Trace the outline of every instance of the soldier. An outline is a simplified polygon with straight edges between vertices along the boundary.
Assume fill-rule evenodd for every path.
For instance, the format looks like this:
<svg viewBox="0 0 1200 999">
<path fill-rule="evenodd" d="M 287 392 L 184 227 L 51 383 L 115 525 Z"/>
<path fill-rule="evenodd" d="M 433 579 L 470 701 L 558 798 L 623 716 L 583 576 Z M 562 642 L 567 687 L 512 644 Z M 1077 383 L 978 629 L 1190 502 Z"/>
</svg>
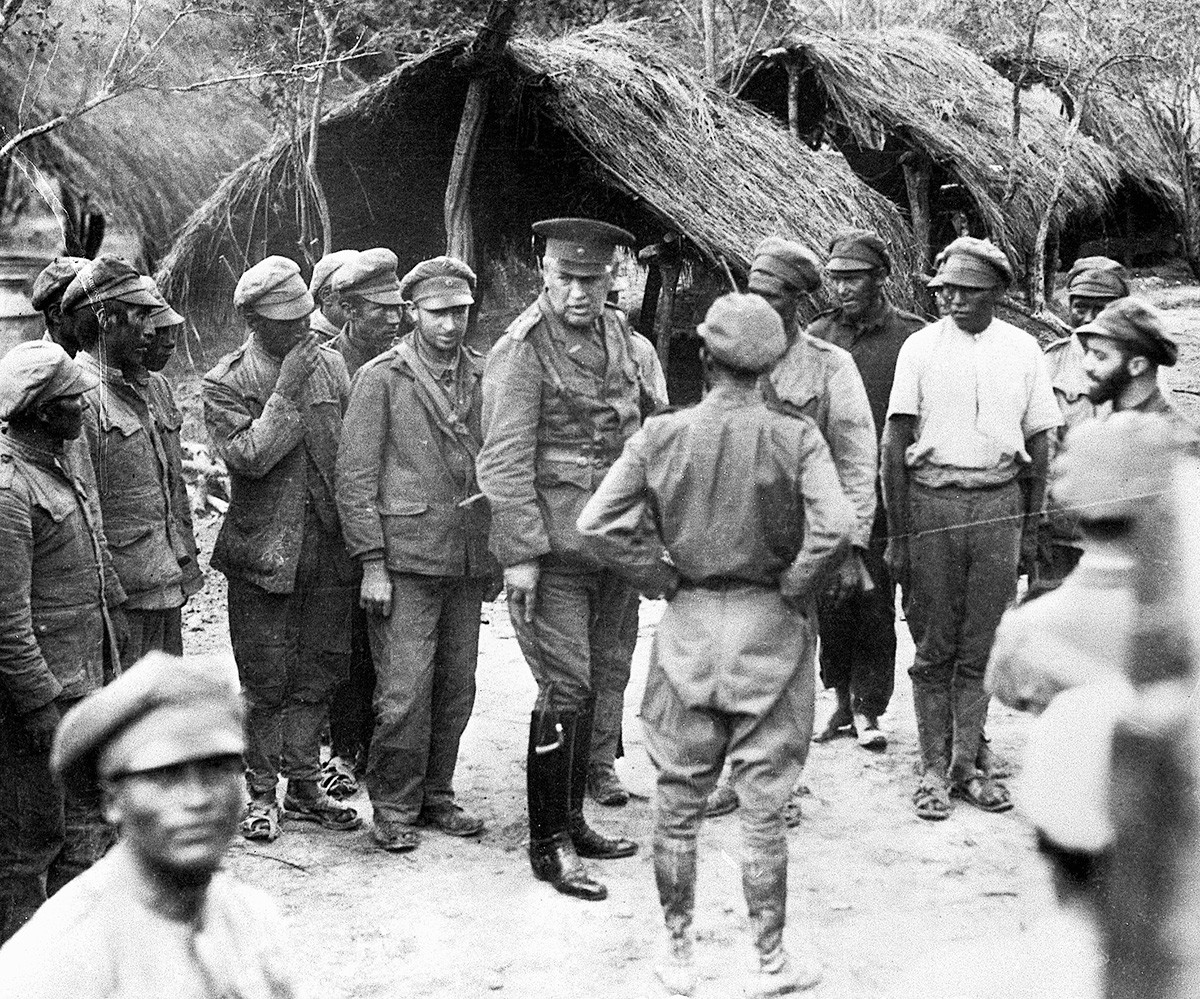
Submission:
<svg viewBox="0 0 1200 999">
<path fill-rule="evenodd" d="M 102 791 L 108 816 L 121 828 L 121 841 L 100 862 L 53 898 L 0 953 L 0 977 L 9 995 L 83 999 L 119 996 L 253 997 L 292 999 L 302 994 L 279 914 L 267 897 L 219 870 L 240 813 L 242 753 L 244 746 L 242 705 L 223 661 L 152 654 L 106 689 L 85 700 L 67 715 L 56 738 L 51 762 L 56 776 L 81 793 Z"/>
<path fill-rule="evenodd" d="M 836 692 L 837 704 L 825 727 L 813 740 L 821 743 L 846 732 L 856 734 L 859 746 L 880 751 L 887 746 L 886 735 L 878 728 L 878 719 L 887 709 L 894 687 L 896 640 L 894 620 L 895 586 L 882 559 L 887 539 L 887 520 L 877 486 L 875 514 L 868 547 L 859 551 L 872 585 L 868 589 L 848 591 L 838 602 L 825 595 L 820 604 L 820 661 L 822 682 Z M 926 324 L 919 316 L 896 309 L 887 299 L 883 285 L 891 270 L 890 256 L 877 234 L 863 230 L 850 230 L 835 235 L 830 244 L 826 275 L 839 306 L 819 316 L 806 332 L 851 353 L 865 387 L 878 440 L 882 436 L 898 353 L 909 335 Z"/>
<path fill-rule="evenodd" d="M 288 778 L 284 816 L 340 831 L 355 830 L 362 823 L 353 809 L 339 805 L 320 789 L 320 737 L 327 720 L 329 697 L 348 669 L 353 571 L 341 537 L 334 495 L 335 461 L 350 387 L 343 359 L 307 331 L 313 303 L 294 261 L 271 255 L 241 275 L 233 301 L 251 332 L 245 343 L 223 358 L 203 379 L 205 418 L 210 437 L 231 475 L 232 501 L 214 547 L 211 565 L 227 576 L 230 636 L 247 704 L 247 782 L 251 798 L 240 830 L 246 839 L 272 841 L 279 835 L 277 776 Z"/>
<path fill-rule="evenodd" d="M 491 581 L 499 575 L 487 551 L 488 511 L 476 488 L 474 462 L 480 443 L 482 357 L 462 344 L 476 279 L 472 270 L 456 258 L 439 257 L 417 264 L 398 285 L 409 305 L 414 330 L 395 347 L 365 365 L 356 379 L 338 460 L 338 503 L 349 552 L 362 564 L 361 605 L 366 609 L 377 672 L 376 721 L 369 757 L 367 784 L 374 811 L 374 840 L 382 849 L 399 852 L 417 847 L 420 825 L 432 826 L 453 836 L 477 836 L 484 822 L 456 805 L 452 784 L 460 740 L 473 708 L 481 605 Z"/>
<path fill-rule="evenodd" d="M 47 329 L 44 338 L 60 344 L 72 359 L 79 349 L 72 327 L 72 316 L 64 313 L 60 305 L 63 293 L 76 276 L 90 261 L 86 258 L 64 256 L 55 258 L 36 276 L 31 293 L 31 305 L 44 315 Z"/>
<path fill-rule="evenodd" d="M 1026 598 L 1033 599 L 1056 588 L 1079 561 L 1082 551 L 1082 534 L 1077 520 L 1071 512 L 1061 508 L 1051 497 L 1047 502 L 1047 517 L 1039 529 L 1037 555 Z M 1097 416 L 1097 407 L 1088 397 L 1089 383 L 1084 370 L 1084 349 L 1078 337 L 1073 334 L 1048 345 L 1044 351 L 1055 395 L 1063 416 L 1063 423 L 1052 442 L 1056 452 L 1069 430 Z M 1086 257 L 1076 261 L 1068 275 L 1066 288 L 1072 330 L 1091 322 L 1107 304 L 1129 294 L 1128 276 L 1120 264 L 1105 257 Z"/>
<path fill-rule="evenodd" d="M 84 397 L 84 435 L 97 481 L 106 534 L 114 565 L 127 596 L 128 643 L 123 653 L 131 664 L 153 649 L 181 655 L 185 565 L 192 576 L 196 572 L 194 539 L 183 539 L 164 445 L 149 389 L 144 357 L 154 333 L 149 316 L 165 304 L 150 282 L 119 257 L 100 257 L 85 267 L 62 295 L 63 310 L 82 314 L 74 326 L 79 345 L 78 363 L 98 382 Z"/>
<path fill-rule="evenodd" d="M 9 938 L 52 893 L 101 855 L 108 841 L 94 801 L 65 794 L 49 773 L 50 745 L 62 713 L 104 683 L 106 669 L 120 671 L 115 649 L 105 650 L 108 612 L 117 614 L 124 595 L 106 562 L 96 509 L 79 477 L 68 473 L 63 444 L 82 432 L 82 394 L 95 383 L 56 343 L 37 341 L 16 345 L 0 361 L 0 419 L 8 422 L 0 434 L 0 655 L 0 740 L 4 762 L 0 769 L 0 792 L 6 805 L 0 819 L 0 943 Z"/>
<path fill-rule="evenodd" d="M 347 323 L 330 345 L 342 355 L 351 378 L 367 362 L 390 348 L 400 334 L 403 304 L 397 276 L 398 258 L 387 247 L 364 250 L 338 269 L 332 280 L 332 292 Z"/>
<path fill-rule="evenodd" d="M 315 301 L 316 307 L 309 319 L 310 330 L 323 342 L 330 341 L 341 333 L 347 318 L 333 289 L 333 281 L 339 269 L 357 257 L 358 250 L 346 249 L 325 254 L 314 266 L 308 290 Z"/>
<path fill-rule="evenodd" d="M 654 840 L 655 876 L 669 936 L 670 958 L 658 973 L 671 994 L 690 994 L 696 983 L 691 935 L 696 873 L 696 839 L 708 798 L 728 757 L 741 799 L 744 837 L 743 884 L 761 970 L 754 995 L 779 995 L 811 987 L 821 977 L 818 966 L 789 960 L 783 941 L 788 855 L 782 810 L 802 768 L 807 741 L 796 738 L 797 708 L 811 697 L 816 637 L 813 600 L 846 551 L 854 520 L 823 439 L 810 418 L 782 413 L 764 403 L 756 381 L 787 349 L 782 321 L 759 296 L 731 294 L 716 300 L 699 328 L 711 390 L 697 407 L 652 419 L 634 436 L 579 518 L 580 531 L 605 561 L 643 579 L 663 574 L 662 549 L 671 557 L 664 591 L 674 594 L 656 633 L 642 711 L 650 756 L 658 772 Z"/>
<path fill-rule="evenodd" d="M 945 302 L 946 316 L 908 337 L 899 352 L 883 441 L 883 489 L 890 539 L 884 556 L 890 572 L 905 592 L 908 623 L 916 648 L 912 679 L 923 775 L 912 799 L 919 817 L 935 821 L 949 816 L 951 793 L 986 811 L 1005 811 L 1012 805 L 1002 782 L 976 767 L 989 702 L 982 680 L 996 627 L 1015 592 L 1022 539 L 1033 537 L 1042 506 L 1048 456 L 1048 434 L 1062 423 L 1043 357 L 1034 340 L 1022 330 L 995 318 L 995 310 L 1014 274 L 1006 256 L 990 242 L 961 236 L 938 255 L 938 273 L 930 282 Z"/>
<path fill-rule="evenodd" d="M 575 523 L 580 511 L 640 423 L 638 377 L 622 313 L 606 306 L 616 243 L 632 243 L 633 236 L 614 225 L 586 219 L 555 219 L 537 223 L 533 231 L 546 239 L 542 270 L 544 289 L 538 300 L 514 321 L 489 354 L 483 382 L 483 444 L 477 462 L 478 483 L 492 506 L 491 548 L 503 568 L 514 631 L 539 688 L 531 720 L 527 758 L 527 784 L 530 830 L 529 855 L 534 874 L 564 893 L 593 901 L 608 894 L 578 859 L 631 857 L 638 847 L 631 840 L 606 838 L 588 827 L 583 811 L 592 728 L 593 689 L 601 685 L 613 690 L 630 671 L 626 645 L 619 638 L 635 592 L 583 550 Z"/>
<path fill-rule="evenodd" d="M 813 419 L 826 440 L 844 492 L 855 509 L 858 524 L 850 553 L 831 581 L 828 599 L 834 603 L 863 590 L 870 582 L 864 559 L 869 547 L 876 505 L 877 444 L 869 400 L 852 356 L 845 350 L 800 330 L 798 319 L 800 300 L 820 286 L 820 266 L 810 250 L 795 242 L 772 236 L 756 246 L 747 290 L 764 298 L 779 313 L 789 345 L 788 351 L 762 380 L 767 399 Z M 709 803 L 709 817 L 727 813 L 737 807 L 737 796 L 726 781 L 717 788 Z M 812 698 L 799 722 L 806 742 L 812 737 L 814 704 Z M 800 797 L 798 792 L 789 805 L 787 822 L 794 827 L 800 820 Z"/>
</svg>

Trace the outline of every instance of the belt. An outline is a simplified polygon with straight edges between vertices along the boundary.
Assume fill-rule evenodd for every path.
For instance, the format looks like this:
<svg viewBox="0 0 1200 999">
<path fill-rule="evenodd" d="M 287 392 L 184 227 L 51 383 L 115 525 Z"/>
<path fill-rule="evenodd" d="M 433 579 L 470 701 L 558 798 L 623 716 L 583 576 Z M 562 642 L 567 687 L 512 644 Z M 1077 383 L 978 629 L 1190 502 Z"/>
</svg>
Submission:
<svg viewBox="0 0 1200 999">
<path fill-rule="evenodd" d="M 702 589 L 708 591 L 721 592 L 739 589 L 756 589 L 770 591 L 778 589 L 778 584 L 749 580 L 743 578 L 728 576 L 711 576 L 698 580 L 681 579 L 679 583 L 679 589 Z"/>
</svg>

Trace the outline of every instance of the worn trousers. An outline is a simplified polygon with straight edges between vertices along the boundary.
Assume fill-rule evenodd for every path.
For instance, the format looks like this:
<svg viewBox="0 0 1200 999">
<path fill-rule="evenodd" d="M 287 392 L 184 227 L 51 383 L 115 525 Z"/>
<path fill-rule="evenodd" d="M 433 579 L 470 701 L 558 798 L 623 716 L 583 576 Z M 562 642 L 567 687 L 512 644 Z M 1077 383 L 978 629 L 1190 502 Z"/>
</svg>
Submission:
<svg viewBox="0 0 1200 999">
<path fill-rule="evenodd" d="M 997 487 L 970 489 L 955 487 L 929 488 L 914 484 L 909 491 L 910 556 L 910 586 L 906 598 L 907 622 L 915 644 L 915 661 L 910 670 L 924 767 L 941 770 L 949 761 L 952 779 L 961 780 L 972 775 L 989 703 L 983 680 L 996 628 L 1016 593 L 1023 504 L 1016 482 Z M 952 745 L 951 760 L 945 761 L 945 745 Z"/>
<path fill-rule="evenodd" d="M 543 569 L 538 585 L 536 611 L 533 622 L 525 622 L 522 614 L 510 604 L 510 617 L 521 649 L 539 688 L 535 711 L 576 711 L 587 704 L 598 687 L 612 691 L 619 684 L 622 692 L 629 676 L 628 637 L 622 642 L 622 627 L 627 625 L 629 601 L 637 595 L 617 574 L 607 570 L 583 573 L 570 573 Z"/>
<path fill-rule="evenodd" d="M 453 803 L 453 779 L 461 738 L 471 714 L 475 698 L 481 606 L 487 579 L 429 576 L 391 572 L 392 602 L 390 616 L 368 615 L 369 632 L 376 671 L 374 731 L 370 747 L 366 783 L 375 813 L 397 822 L 414 824 L 423 808 L 436 811 Z"/>
<path fill-rule="evenodd" d="M 129 633 L 125 648 L 122 652 L 122 662 L 127 666 L 132 665 L 151 651 L 161 651 L 178 656 L 183 656 L 182 629 L 182 606 L 178 607 L 154 610 L 126 608 L 125 613 Z"/>
<path fill-rule="evenodd" d="M 375 684 L 375 671 L 370 644 L 368 616 L 355 598 L 353 602 L 351 624 L 351 650 L 347 680 L 337 687 L 331 699 L 329 718 L 331 746 L 333 755 L 342 757 L 353 765 L 356 760 L 365 761 L 372 736 L 374 724 L 373 704 Z M 357 576 L 353 585 L 356 592 L 361 589 L 361 576 Z"/>
<path fill-rule="evenodd" d="M 897 642 L 894 623 L 895 586 L 883 559 L 886 542 L 886 518 L 880 531 L 879 519 L 863 557 L 865 567 L 874 587 L 870 592 L 854 595 L 840 602 L 822 601 L 818 610 L 820 633 L 820 674 L 824 687 L 850 693 L 852 711 L 875 717 L 885 714 L 894 689 Z"/>
<path fill-rule="evenodd" d="M 310 527 L 305 531 L 293 593 L 273 594 L 246 580 L 229 578 L 228 605 L 230 636 L 247 710 L 247 783 L 252 797 L 273 796 L 279 773 L 292 780 L 315 781 L 320 777 L 320 737 L 325 726 L 331 694 L 347 675 L 350 646 L 350 614 L 354 598 L 351 568 L 339 535 Z"/>
</svg>

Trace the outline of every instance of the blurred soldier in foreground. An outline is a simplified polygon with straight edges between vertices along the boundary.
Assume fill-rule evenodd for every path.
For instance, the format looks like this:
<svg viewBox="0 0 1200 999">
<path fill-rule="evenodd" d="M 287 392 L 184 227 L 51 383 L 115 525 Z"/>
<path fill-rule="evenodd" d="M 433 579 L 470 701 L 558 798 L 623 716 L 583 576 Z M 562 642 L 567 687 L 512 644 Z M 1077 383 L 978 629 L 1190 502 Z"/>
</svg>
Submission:
<svg viewBox="0 0 1200 999">
<path fill-rule="evenodd" d="M 47 327 L 45 337 L 63 347 L 70 357 L 74 358 L 79 348 L 73 329 L 73 315 L 62 312 L 61 301 L 63 293 L 79 272 L 91 262 L 85 258 L 65 256 L 55 258 L 36 276 L 31 293 L 31 305 L 43 314 Z"/>
<path fill-rule="evenodd" d="M 1032 546 L 1042 507 L 1048 457 L 1048 433 L 1062 423 L 1042 354 L 1029 334 L 993 316 L 1013 273 L 1006 256 L 990 242 L 961 236 L 938 255 L 938 273 L 930 282 L 946 304 L 946 316 L 908 337 L 898 355 L 883 444 L 883 487 L 889 530 L 886 564 L 905 592 L 908 623 L 916 647 L 911 674 L 923 774 L 912 799 L 919 818 L 939 821 L 949 816 L 951 793 L 986 811 L 1004 811 L 1012 806 L 1006 786 L 976 766 L 989 703 L 983 680 L 996 626 L 1015 593 L 1023 541 Z"/>
<path fill-rule="evenodd" d="M 291 999 L 301 994 L 280 918 L 268 898 L 219 871 L 222 857 L 236 829 L 241 806 L 242 709 L 231 675 L 220 660 L 195 657 L 182 660 L 155 652 L 100 693 L 88 698 L 66 716 L 55 742 L 52 760 L 55 775 L 78 792 L 102 790 L 107 815 L 121 830 L 121 841 L 100 862 L 54 897 L 0 953 L 0 979 L 7 995 L 53 999 L 171 996 L 190 999 Z"/>
<path fill-rule="evenodd" d="M 631 840 L 606 838 L 589 827 L 583 812 L 592 734 L 593 690 L 624 688 L 630 669 L 627 644 L 620 639 L 636 591 L 585 551 L 575 523 L 581 510 L 640 423 L 638 374 L 622 314 L 606 305 L 616 244 L 634 241 L 632 235 L 613 225 L 588 219 L 556 219 L 535 224 L 534 232 L 547 238 L 542 267 L 544 289 L 538 300 L 512 323 L 488 356 L 483 385 L 483 444 L 477 462 L 478 482 L 492 507 L 491 549 L 503 568 L 514 631 L 539 688 L 530 723 L 527 774 L 531 866 L 536 877 L 551 882 L 558 891 L 594 901 L 605 898 L 608 890 L 591 876 L 578 857 L 608 859 L 632 856 L 638 847 Z"/>
<path fill-rule="evenodd" d="M 96 383 L 56 343 L 38 341 L 16 345 L 0 361 L 0 420 L 8 421 L 0 435 L 0 679 L 0 793 L 6 806 L 0 811 L 0 942 L 10 937 L 51 894 L 100 856 L 109 841 L 92 801 L 65 795 L 48 770 L 50 745 L 62 713 L 104 683 L 106 661 L 117 663 L 115 652 L 105 656 L 106 612 L 124 598 L 111 569 L 106 575 L 96 504 L 64 462 L 64 442 L 78 437 L 82 429 L 82 394 Z"/>
<path fill-rule="evenodd" d="M 489 512 L 476 487 L 474 462 L 480 443 L 482 357 L 463 346 L 476 275 L 457 258 L 439 257 L 418 264 L 397 287 L 411 304 L 414 332 L 389 351 L 364 365 L 355 381 L 338 458 L 337 498 L 348 550 L 363 566 L 359 602 L 366 610 L 376 668 L 376 723 L 369 755 L 367 784 L 374 812 L 374 842 L 394 853 L 416 848 L 420 826 L 432 826 L 453 836 L 477 836 L 484 823 L 455 804 L 453 779 L 459 744 L 474 704 L 481 604 L 497 573 L 487 550 Z"/>
<path fill-rule="evenodd" d="M 877 482 L 875 514 L 868 545 L 858 550 L 870 580 L 870 587 L 825 595 L 820 606 L 821 643 L 820 660 L 822 682 L 837 693 L 836 709 L 814 741 L 824 742 L 844 732 L 856 735 L 860 747 L 882 751 L 888 741 L 876 722 L 887 709 L 894 687 L 896 640 L 894 621 L 895 587 L 883 558 L 887 537 L 887 520 Z M 875 427 L 877 444 L 882 435 L 899 351 L 911 333 L 927 324 L 921 317 L 894 308 L 885 297 L 884 283 L 892 268 L 889 252 L 876 234 L 859 229 L 836 234 L 830 244 L 825 277 L 840 305 L 818 317 L 806 332 L 849 352 L 861 374 Z"/>
<path fill-rule="evenodd" d="M 782 812 L 807 755 L 809 733 L 801 731 L 805 701 L 811 698 L 816 637 L 815 599 L 847 550 L 854 514 L 840 488 L 827 446 L 811 419 L 770 409 L 759 393 L 756 379 L 781 357 L 787 345 L 780 319 L 759 296 L 733 294 L 717 300 L 700 326 L 711 389 L 698 407 L 651 419 L 632 439 L 578 519 L 581 532 L 600 557 L 637 578 L 663 574 L 670 603 L 656 633 L 642 711 L 648 750 L 658 772 L 654 848 L 655 874 L 669 936 L 670 960 L 658 973 L 671 994 L 690 994 L 695 985 L 691 931 L 696 879 L 696 839 L 710 794 L 728 758 L 741 803 L 744 838 L 743 884 L 761 970 L 753 995 L 777 995 L 812 987 L 820 977 L 819 967 L 789 960 L 783 941 L 787 888 L 787 843 Z M 673 569 L 658 560 L 664 547 Z"/>
<path fill-rule="evenodd" d="M 354 809 L 341 806 L 320 789 L 320 737 L 327 720 L 329 698 L 348 670 L 353 571 L 341 535 L 334 495 L 335 462 L 350 385 L 342 358 L 309 334 L 308 319 L 314 305 L 294 261 L 273 255 L 249 268 L 238 281 L 233 299 L 251 334 L 243 345 L 224 357 L 203 379 L 205 419 L 213 445 L 230 469 L 232 501 L 214 547 L 211 565 L 227 576 L 230 636 L 247 704 L 247 782 L 251 800 L 240 831 L 247 839 L 271 841 L 279 835 L 278 778 L 281 773 L 289 782 L 284 802 L 285 816 L 345 832 L 362 824 Z"/>
<path fill-rule="evenodd" d="M 309 318 L 309 328 L 321 341 L 328 342 L 341 333 L 347 318 L 334 291 L 333 283 L 339 269 L 356 258 L 358 250 L 346 249 L 325 254 L 314 266 L 308 291 L 314 300 L 316 307 Z"/>
</svg>

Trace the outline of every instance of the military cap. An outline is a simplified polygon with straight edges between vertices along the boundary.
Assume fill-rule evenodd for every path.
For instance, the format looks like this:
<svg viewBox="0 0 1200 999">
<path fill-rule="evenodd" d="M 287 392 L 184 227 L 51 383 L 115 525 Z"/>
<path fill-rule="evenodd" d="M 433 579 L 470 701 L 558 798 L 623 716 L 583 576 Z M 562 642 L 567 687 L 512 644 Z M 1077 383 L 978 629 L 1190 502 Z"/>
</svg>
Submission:
<svg viewBox="0 0 1200 999">
<path fill-rule="evenodd" d="M 1118 298 L 1107 304 L 1092 322 L 1085 324 L 1075 331 L 1084 343 L 1089 336 L 1102 336 L 1120 343 L 1158 365 L 1169 367 L 1175 365 L 1179 347 L 1166 330 L 1165 323 L 1160 313 L 1150 305 L 1132 298 Z"/>
<path fill-rule="evenodd" d="M 697 332 L 714 358 L 732 368 L 752 372 L 760 372 L 770 369 L 786 351 L 787 343 L 781 319 L 774 309 L 760 295 L 752 294 L 729 293 L 717 299 L 709 309 L 703 322 L 697 328 Z"/>
<path fill-rule="evenodd" d="M 95 304 L 107 301 L 119 301 L 127 304 L 153 306 L 158 304 L 153 295 L 148 292 L 140 274 L 127 260 L 113 256 L 101 256 L 87 263 L 67 286 L 62 295 L 61 306 L 63 312 L 74 311 L 87 304 Z"/>
<path fill-rule="evenodd" d="M 1120 263 L 1104 256 L 1091 256 L 1077 259 L 1069 272 L 1067 280 L 1067 297 L 1082 297 L 1100 299 L 1112 299 L 1121 298 L 1129 295 L 1128 273 Z"/>
<path fill-rule="evenodd" d="M 826 271 L 835 273 L 858 272 L 872 270 L 878 270 L 885 274 L 891 273 L 891 265 L 890 256 L 882 240 L 873 232 L 861 229 L 850 229 L 835 233 L 829 244 L 829 259 L 826 265 Z"/>
<path fill-rule="evenodd" d="M 181 659 L 156 650 L 141 659 L 110 684 L 86 698 L 64 716 L 53 743 L 50 768 L 71 788 L 82 791 L 102 780 L 217 756 L 240 755 L 244 752 L 243 711 L 232 665 L 217 656 L 187 656 Z"/>
<path fill-rule="evenodd" d="M 390 249 L 380 247 L 362 251 L 339 268 L 334 275 L 332 285 L 333 293 L 340 298 L 347 295 L 352 295 L 376 304 L 397 306 L 404 303 L 397 274 L 398 258 Z"/>
<path fill-rule="evenodd" d="M 75 277 L 90 262 L 86 258 L 67 256 L 54 258 L 37 276 L 32 287 L 31 302 L 34 309 L 43 313 L 46 308 L 60 301 L 62 294 Z"/>
<path fill-rule="evenodd" d="M 434 310 L 446 309 L 473 304 L 476 276 L 469 266 L 456 258 L 444 255 L 420 262 L 400 280 L 400 288 L 403 298 L 427 309 Z"/>
<path fill-rule="evenodd" d="M 800 243 L 777 237 L 768 237 L 759 243 L 755 249 L 750 274 L 751 287 L 756 284 L 755 277 L 775 282 L 781 282 L 796 291 L 811 292 L 820 286 L 820 266 L 815 256 Z"/>
<path fill-rule="evenodd" d="M 621 227 L 597 220 L 582 218 L 555 218 L 534 223 L 531 231 L 547 240 L 543 258 L 555 261 L 569 273 L 579 276 L 595 276 L 613 273 L 614 253 L 617 245 L 635 246 L 635 238 L 631 233 Z"/>
<path fill-rule="evenodd" d="M 9 420 L 14 416 L 41 403 L 62 397 L 76 396 L 99 384 L 98 380 L 73 361 L 61 346 L 49 340 L 37 340 L 15 344 L 0 360 L 0 420 Z"/>
<path fill-rule="evenodd" d="M 151 313 L 149 318 L 151 326 L 156 329 L 182 324 L 185 319 L 172 309 L 160 292 L 154 279 L 143 275 L 143 281 L 146 288 L 155 298 L 158 304 Z"/>
<path fill-rule="evenodd" d="M 251 311 L 272 320 L 292 320 L 310 315 L 314 308 L 314 302 L 301 276 L 299 266 L 291 259 L 273 254 L 258 262 L 241 275 L 234 290 L 234 305 L 239 309 Z"/>
<path fill-rule="evenodd" d="M 971 288 L 1008 287 L 1014 280 L 1013 268 L 1006 255 L 991 241 L 968 236 L 962 236 L 954 240 L 943 249 L 936 258 L 937 274 L 927 282 L 930 288 L 937 288 L 948 284 Z"/>
<path fill-rule="evenodd" d="M 341 267 L 353 260 L 358 256 L 359 251 L 352 249 L 344 249 L 325 254 L 314 266 L 308 290 L 315 300 L 319 300 L 319 293 L 330 284 L 334 276 Z"/>
</svg>

